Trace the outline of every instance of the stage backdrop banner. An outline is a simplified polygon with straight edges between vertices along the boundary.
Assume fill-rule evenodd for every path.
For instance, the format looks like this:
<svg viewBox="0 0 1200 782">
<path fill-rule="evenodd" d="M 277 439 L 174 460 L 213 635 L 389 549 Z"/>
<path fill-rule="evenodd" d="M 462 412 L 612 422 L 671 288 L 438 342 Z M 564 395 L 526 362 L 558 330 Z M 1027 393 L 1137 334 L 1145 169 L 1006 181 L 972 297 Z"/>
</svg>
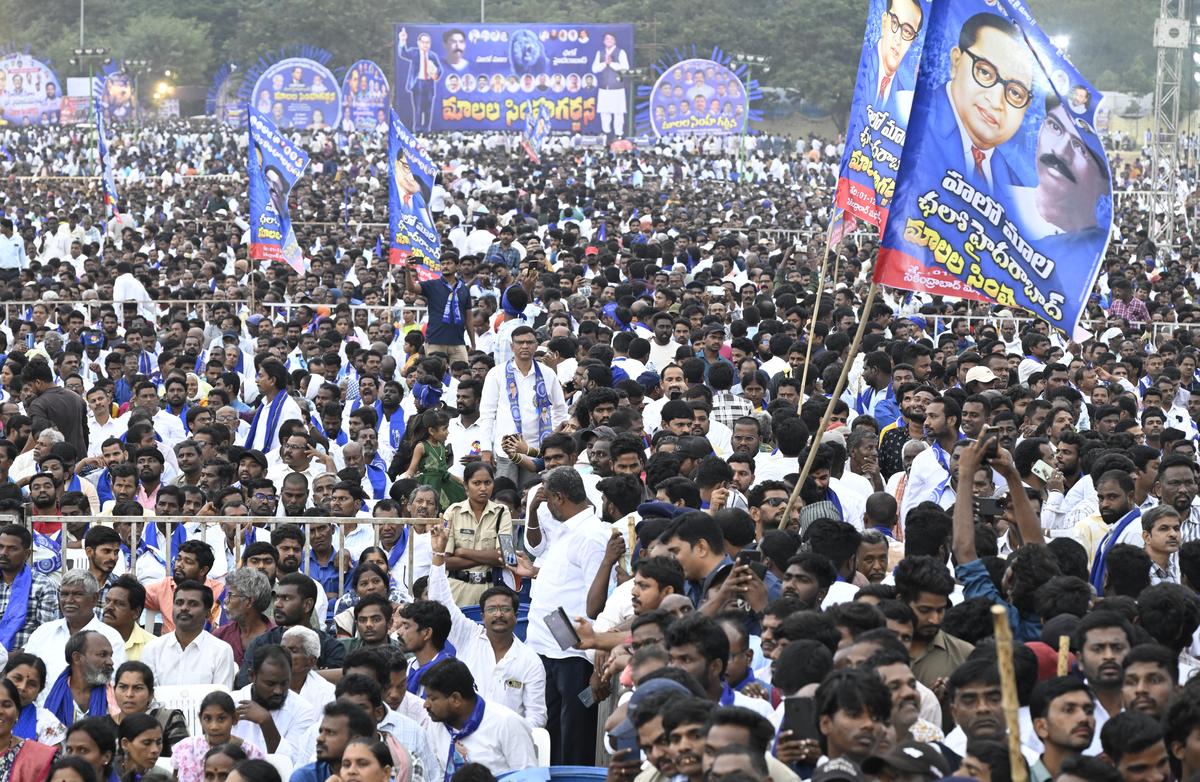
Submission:
<svg viewBox="0 0 1200 782">
<path fill-rule="evenodd" d="M 452 130 L 521 130 L 525 118 L 521 105 L 527 101 L 550 105 L 552 132 L 601 133 L 601 112 L 623 115 L 626 110 L 627 71 L 634 65 L 634 30 L 631 24 L 542 24 L 450 25 L 397 23 L 395 31 L 394 106 L 405 125 L 417 133 Z"/>
<path fill-rule="evenodd" d="M 895 287 L 1022 308 L 1072 336 L 1100 268 L 1111 226 L 1112 206 L 1110 171 L 1103 147 L 1092 128 L 1101 96 L 1049 41 L 1021 0 L 933 0 L 901 166 L 875 272 L 876 282 Z"/>
<path fill-rule="evenodd" d="M 749 103 L 746 86 L 736 73 L 728 67 L 714 60 L 692 58 L 674 63 L 661 74 L 650 93 L 650 127 L 657 136 L 678 135 L 734 135 L 745 131 Z"/>
<path fill-rule="evenodd" d="M 847 217 L 862 221 L 882 230 L 895 189 L 895 180 L 899 167 L 915 89 L 917 72 L 924 44 L 930 8 L 929 0 L 871 0 L 854 96 L 848 123 L 847 140 L 841 163 L 835 204 L 845 211 Z"/>
<path fill-rule="evenodd" d="M 313 129 L 338 126 L 341 116 L 341 93 L 336 78 L 331 71 L 319 62 L 310 58 L 295 57 L 281 60 L 264 69 L 254 85 L 251 97 L 251 105 L 260 114 L 270 119 L 278 129 Z"/>
<path fill-rule="evenodd" d="M 287 262 L 299 275 L 305 272 L 304 258 L 291 225 L 288 198 L 289 193 L 308 165 L 309 157 L 305 151 L 288 140 L 271 121 L 252 106 L 249 112 L 249 155 L 247 163 L 251 232 L 250 259 Z"/>
<path fill-rule="evenodd" d="M 51 124 L 61 122 L 62 98 L 63 93 L 59 80 L 49 65 L 28 54 L 12 53 L 0 58 L 0 116 L 8 123 L 19 125 Z"/>
<path fill-rule="evenodd" d="M 343 117 L 348 117 L 359 131 L 386 128 L 388 120 L 389 90 L 389 83 L 382 68 L 371 60 L 359 60 L 348 68 L 341 86 L 343 106 Z"/>
</svg>

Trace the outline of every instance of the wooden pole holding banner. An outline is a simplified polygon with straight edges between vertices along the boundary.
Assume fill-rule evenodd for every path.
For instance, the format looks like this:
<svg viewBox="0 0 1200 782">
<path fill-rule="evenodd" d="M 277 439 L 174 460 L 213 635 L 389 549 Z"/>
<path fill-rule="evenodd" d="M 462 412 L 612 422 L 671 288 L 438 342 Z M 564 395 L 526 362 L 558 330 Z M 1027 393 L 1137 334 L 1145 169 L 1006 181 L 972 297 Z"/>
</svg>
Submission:
<svg viewBox="0 0 1200 782">
<path fill-rule="evenodd" d="M 805 398 L 805 392 L 813 342 L 815 335 L 815 326 L 819 313 L 821 298 L 823 293 L 829 253 L 835 222 L 831 220 L 827 233 L 821 260 L 813 310 L 810 316 L 808 335 L 806 343 L 805 359 L 802 373 L 800 395 L 802 402 Z"/>
<path fill-rule="evenodd" d="M 997 659 L 1001 684 L 1002 700 L 1007 732 L 1007 743 L 1010 757 L 1011 779 L 1015 782 L 1028 782 L 1028 771 L 1021 750 L 1021 743 L 1018 713 L 1019 708 L 1013 659 L 1013 637 L 1008 618 L 1007 609 L 1003 606 L 996 605 L 991 608 L 996 643 Z"/>
<path fill-rule="evenodd" d="M 845 388 L 849 372 L 863 337 L 867 320 L 866 314 L 873 305 L 878 289 L 877 283 L 872 282 L 862 308 L 862 312 L 855 335 L 849 349 L 848 355 L 828 402 L 818 430 L 812 433 L 812 440 L 807 457 L 790 496 L 783 515 L 784 525 L 790 523 L 795 505 L 799 498 L 800 492 L 815 460 L 820 441 L 821 434 L 828 427 L 836 403 Z"/>
<path fill-rule="evenodd" d="M 1057 669 L 1057 675 L 1061 677 L 1067 675 L 1069 671 L 1070 637 L 1065 635 L 1060 635 L 1058 648 Z"/>
</svg>

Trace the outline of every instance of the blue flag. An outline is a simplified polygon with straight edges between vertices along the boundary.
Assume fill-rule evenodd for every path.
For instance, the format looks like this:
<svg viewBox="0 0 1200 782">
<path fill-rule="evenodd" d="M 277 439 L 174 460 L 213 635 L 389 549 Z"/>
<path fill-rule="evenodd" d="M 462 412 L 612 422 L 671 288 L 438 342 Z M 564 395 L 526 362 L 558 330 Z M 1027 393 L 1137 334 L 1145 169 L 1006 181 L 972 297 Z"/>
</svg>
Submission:
<svg viewBox="0 0 1200 782">
<path fill-rule="evenodd" d="M 254 107 L 249 106 L 249 152 L 248 167 L 251 235 L 250 258 L 258 260 L 285 261 L 300 275 L 306 270 L 303 254 L 291 225 L 288 203 L 288 194 L 307 166 L 309 158 L 303 149 L 294 145 L 280 133 L 272 121 Z"/>
<path fill-rule="evenodd" d="M 847 139 L 841 161 L 835 206 L 846 211 L 847 220 L 861 220 L 882 231 L 893 195 L 912 104 L 930 9 L 929 0 L 906 0 L 898 3 L 887 0 L 871 0 L 847 131 Z"/>
<path fill-rule="evenodd" d="M 389 211 L 389 261 L 394 264 L 404 263 L 411 259 L 433 271 L 440 270 L 440 239 L 428 207 L 428 202 L 436 175 L 436 166 L 401 121 L 393 109 L 390 113 L 388 148 Z"/>
<path fill-rule="evenodd" d="M 119 215 L 115 182 L 112 163 L 105 131 L 104 115 L 99 96 L 95 96 L 94 101 L 94 111 L 98 141 L 98 153 L 103 192 L 104 220 Z"/>
<path fill-rule="evenodd" d="M 1022 308 L 1072 336 L 1100 270 L 1108 238 L 1112 213 L 1111 176 L 1103 147 L 1093 128 L 1101 96 L 1047 38 L 1021 0 L 933 0 L 897 185 L 875 270 L 874 281 L 889 286 Z"/>
<path fill-rule="evenodd" d="M 540 156 L 543 143 L 549 134 L 552 115 L 550 107 L 546 103 L 525 101 L 522 107 L 525 121 L 521 136 L 521 144 L 531 160 L 536 165 L 540 165 Z"/>
</svg>

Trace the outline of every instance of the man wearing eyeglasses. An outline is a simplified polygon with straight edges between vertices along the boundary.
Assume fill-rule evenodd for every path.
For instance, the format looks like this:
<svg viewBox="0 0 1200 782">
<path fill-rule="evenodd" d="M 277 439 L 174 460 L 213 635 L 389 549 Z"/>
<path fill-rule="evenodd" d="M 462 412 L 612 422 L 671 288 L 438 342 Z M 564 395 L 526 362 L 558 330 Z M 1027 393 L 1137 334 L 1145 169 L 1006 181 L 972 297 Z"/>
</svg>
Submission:
<svg viewBox="0 0 1200 782">
<path fill-rule="evenodd" d="M 924 12 L 918 0 L 888 0 L 886 9 L 881 18 L 880 35 L 877 47 L 878 61 L 869 63 L 877 70 L 866 83 L 875 87 L 870 101 L 876 110 L 886 110 L 895 116 L 897 107 L 895 100 L 899 92 L 907 93 L 911 100 L 915 68 L 904 74 L 899 73 L 899 67 L 912 46 L 922 27 Z"/>
<path fill-rule="evenodd" d="M 544 727 L 548 718 L 545 697 L 546 672 L 539 655 L 514 635 L 517 617 L 518 596 L 506 586 L 494 586 L 484 591 L 479 601 L 482 624 L 467 617 L 457 605 L 451 592 L 445 564 L 448 533 L 446 527 L 436 526 L 431 529 L 432 565 L 429 575 L 429 598 L 441 603 L 449 611 L 452 623 L 448 639 L 454 646 L 457 658 L 466 664 L 478 685 L 479 693 L 489 703 L 498 702 L 519 714 L 534 727 Z"/>
<path fill-rule="evenodd" d="M 950 50 L 951 70 L 944 97 L 939 93 L 933 96 L 928 131 L 936 141 L 925 148 L 932 169 L 959 171 L 970 184 L 997 192 L 1021 183 L 999 148 L 1014 136 L 1021 125 L 1032 96 L 1033 63 L 1027 46 L 1020 38 L 1018 29 L 998 14 L 980 13 L 969 18 L 961 28 L 958 46 Z"/>
</svg>

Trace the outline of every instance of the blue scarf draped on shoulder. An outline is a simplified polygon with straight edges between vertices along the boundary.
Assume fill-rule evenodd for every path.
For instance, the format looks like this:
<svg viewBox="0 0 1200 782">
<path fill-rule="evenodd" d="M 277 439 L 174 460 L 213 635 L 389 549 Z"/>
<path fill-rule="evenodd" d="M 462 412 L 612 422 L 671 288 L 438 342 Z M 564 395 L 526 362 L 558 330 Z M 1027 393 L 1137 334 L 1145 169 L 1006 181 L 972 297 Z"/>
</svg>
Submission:
<svg viewBox="0 0 1200 782">
<path fill-rule="evenodd" d="M 45 700 L 44 707 L 58 718 L 62 724 L 69 725 L 75 722 L 74 712 L 75 706 L 70 686 L 70 677 L 71 669 L 69 665 L 59 676 L 51 688 Z M 101 685 L 92 688 L 87 711 L 89 717 L 102 717 L 108 714 L 106 687 Z"/>
<path fill-rule="evenodd" d="M 0 644 L 7 649 L 11 649 L 16 635 L 26 623 L 32 587 L 32 569 L 27 563 L 16 576 L 11 587 L 7 604 L 0 622 Z"/>
<path fill-rule="evenodd" d="M 419 695 L 422 688 L 420 682 L 423 675 L 431 668 L 439 662 L 452 656 L 448 646 L 441 650 L 438 654 L 427 663 L 423 665 L 419 665 L 407 673 L 407 691 L 411 693 Z"/>
<path fill-rule="evenodd" d="M 1098 595 L 1104 596 L 1104 583 L 1107 565 L 1107 557 L 1126 529 L 1131 524 L 1137 522 L 1141 516 L 1141 511 L 1140 507 L 1135 507 L 1112 526 L 1108 533 L 1102 541 L 1094 559 L 1089 580 Z"/>
<path fill-rule="evenodd" d="M 451 738 L 446 764 L 444 782 L 449 782 L 456 771 L 466 764 L 467 758 L 461 753 L 457 751 L 458 744 L 476 731 L 480 726 L 485 712 L 486 704 L 484 699 L 477 695 L 475 707 L 461 729 L 456 730 L 446 726 Z"/>
</svg>

